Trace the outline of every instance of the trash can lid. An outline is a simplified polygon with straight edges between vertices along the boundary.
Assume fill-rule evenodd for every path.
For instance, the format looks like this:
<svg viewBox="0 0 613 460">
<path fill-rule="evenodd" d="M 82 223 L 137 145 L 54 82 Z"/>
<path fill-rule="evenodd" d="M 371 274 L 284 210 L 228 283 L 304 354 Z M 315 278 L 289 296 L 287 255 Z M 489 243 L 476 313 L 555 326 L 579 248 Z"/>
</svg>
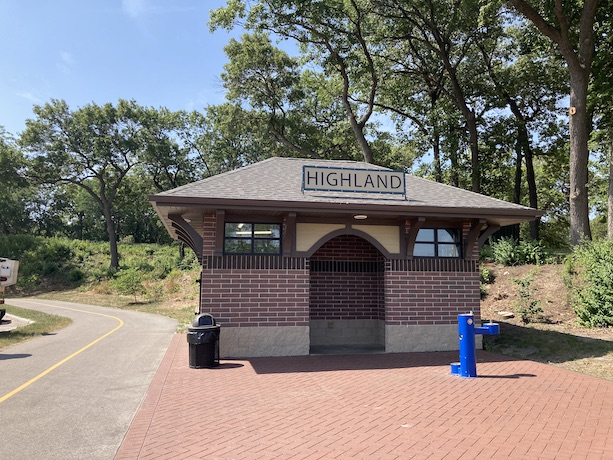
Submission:
<svg viewBox="0 0 613 460">
<path fill-rule="evenodd" d="M 189 326 L 188 328 L 188 332 L 200 332 L 207 331 L 220 330 L 221 326 L 217 325 L 204 325 L 202 326 Z"/>
<path fill-rule="evenodd" d="M 216 325 L 216 322 L 213 316 L 209 314 L 205 313 L 202 313 L 197 315 L 195 319 L 193 321 L 192 326 L 196 327 L 199 326 L 207 326 Z"/>
</svg>

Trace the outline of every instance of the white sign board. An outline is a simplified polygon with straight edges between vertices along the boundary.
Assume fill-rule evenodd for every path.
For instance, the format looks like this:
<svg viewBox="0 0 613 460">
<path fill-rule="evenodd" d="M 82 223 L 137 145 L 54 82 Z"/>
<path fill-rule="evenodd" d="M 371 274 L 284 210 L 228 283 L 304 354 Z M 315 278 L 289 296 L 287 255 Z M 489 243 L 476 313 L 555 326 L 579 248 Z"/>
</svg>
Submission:
<svg viewBox="0 0 613 460">
<path fill-rule="evenodd" d="M 369 169 L 340 168 L 320 166 L 305 166 L 303 168 L 303 190 L 360 193 L 406 194 L 405 173 L 402 171 Z"/>
<path fill-rule="evenodd" d="M 19 261 L 2 258 L 0 258 L 0 287 L 9 286 L 16 284 L 17 280 L 17 274 L 19 265 Z"/>
</svg>

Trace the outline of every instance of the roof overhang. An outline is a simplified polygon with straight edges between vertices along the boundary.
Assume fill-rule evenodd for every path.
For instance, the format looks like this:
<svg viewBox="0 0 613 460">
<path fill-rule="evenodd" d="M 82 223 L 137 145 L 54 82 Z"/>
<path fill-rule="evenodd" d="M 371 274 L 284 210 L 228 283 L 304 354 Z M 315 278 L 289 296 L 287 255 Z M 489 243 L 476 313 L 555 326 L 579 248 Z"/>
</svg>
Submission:
<svg viewBox="0 0 613 460">
<path fill-rule="evenodd" d="M 187 238 L 177 233 L 177 216 L 181 217 L 183 227 L 188 224 L 197 232 L 201 232 L 202 216 L 206 213 L 214 213 L 219 210 L 239 214 L 258 214 L 268 216 L 282 216 L 289 212 L 295 212 L 298 217 L 302 216 L 328 218 L 340 218 L 358 214 L 367 214 L 369 219 L 394 220 L 403 220 L 415 218 L 424 218 L 428 220 L 462 220 L 477 219 L 485 221 L 487 225 L 500 227 L 530 221 L 538 218 L 544 213 L 531 208 L 511 209 L 468 207 L 434 207 L 408 203 L 404 201 L 378 204 L 356 202 L 352 200 L 333 202 L 303 202 L 278 200 L 274 201 L 253 199 L 242 200 L 219 198 L 181 197 L 165 195 L 150 195 L 149 199 L 169 232 L 175 238 L 180 240 Z M 184 235 L 188 229 L 183 228 Z"/>
</svg>

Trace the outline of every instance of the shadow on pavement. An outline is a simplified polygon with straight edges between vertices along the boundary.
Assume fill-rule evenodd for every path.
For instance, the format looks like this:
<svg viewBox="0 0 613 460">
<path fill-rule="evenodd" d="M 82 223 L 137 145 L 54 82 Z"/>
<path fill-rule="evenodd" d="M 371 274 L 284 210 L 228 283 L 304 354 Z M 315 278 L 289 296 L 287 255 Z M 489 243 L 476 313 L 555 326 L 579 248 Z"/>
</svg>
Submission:
<svg viewBox="0 0 613 460">
<path fill-rule="evenodd" d="M 458 361 L 458 351 L 436 352 L 357 354 L 333 355 L 315 355 L 286 357 L 252 358 L 247 359 L 257 374 L 291 373 L 304 372 L 319 372 L 349 370 L 400 369 L 405 368 L 443 366 L 449 367 L 450 363 Z M 519 359 L 492 353 L 477 351 L 477 363 L 484 362 L 503 362 L 515 361 Z"/>
<path fill-rule="evenodd" d="M 33 355 L 29 354 L 4 354 L 0 353 L 0 361 L 12 359 L 17 359 L 30 357 Z"/>
</svg>

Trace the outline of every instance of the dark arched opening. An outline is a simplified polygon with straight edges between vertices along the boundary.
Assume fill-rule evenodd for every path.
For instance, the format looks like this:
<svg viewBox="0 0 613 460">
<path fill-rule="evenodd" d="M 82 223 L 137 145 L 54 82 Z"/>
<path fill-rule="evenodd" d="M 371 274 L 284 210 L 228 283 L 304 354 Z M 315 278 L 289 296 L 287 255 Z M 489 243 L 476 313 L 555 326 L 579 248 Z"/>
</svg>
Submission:
<svg viewBox="0 0 613 460">
<path fill-rule="evenodd" d="M 385 258 L 371 243 L 360 237 L 353 235 L 340 235 L 331 239 L 321 246 L 309 259 L 310 275 L 309 305 L 310 309 L 310 333 L 311 353 L 333 353 L 377 351 L 384 351 L 385 343 L 385 326 L 384 281 Z"/>
</svg>

